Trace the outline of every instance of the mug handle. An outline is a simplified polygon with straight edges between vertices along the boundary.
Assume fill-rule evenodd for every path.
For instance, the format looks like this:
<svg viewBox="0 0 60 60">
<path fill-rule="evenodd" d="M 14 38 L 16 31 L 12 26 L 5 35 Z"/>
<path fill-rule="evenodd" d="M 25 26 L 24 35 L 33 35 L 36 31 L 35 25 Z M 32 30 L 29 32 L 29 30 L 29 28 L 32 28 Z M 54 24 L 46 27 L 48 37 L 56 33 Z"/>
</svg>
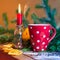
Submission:
<svg viewBox="0 0 60 60">
<path fill-rule="evenodd" d="M 53 33 L 52 36 L 50 38 L 49 42 L 55 37 L 56 33 L 56 30 L 53 26 L 52 29 Z"/>
</svg>

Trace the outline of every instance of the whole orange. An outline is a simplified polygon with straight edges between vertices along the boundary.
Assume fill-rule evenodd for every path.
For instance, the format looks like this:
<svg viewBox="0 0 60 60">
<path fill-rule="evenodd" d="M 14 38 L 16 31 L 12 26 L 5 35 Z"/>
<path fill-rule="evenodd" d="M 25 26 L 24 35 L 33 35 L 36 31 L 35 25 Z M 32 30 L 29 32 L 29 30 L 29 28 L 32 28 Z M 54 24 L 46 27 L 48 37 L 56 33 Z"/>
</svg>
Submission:
<svg viewBox="0 0 60 60">
<path fill-rule="evenodd" d="M 22 34 L 22 37 L 23 41 L 28 41 L 30 39 L 29 30 L 30 29 L 26 28 L 25 29 Z"/>
</svg>

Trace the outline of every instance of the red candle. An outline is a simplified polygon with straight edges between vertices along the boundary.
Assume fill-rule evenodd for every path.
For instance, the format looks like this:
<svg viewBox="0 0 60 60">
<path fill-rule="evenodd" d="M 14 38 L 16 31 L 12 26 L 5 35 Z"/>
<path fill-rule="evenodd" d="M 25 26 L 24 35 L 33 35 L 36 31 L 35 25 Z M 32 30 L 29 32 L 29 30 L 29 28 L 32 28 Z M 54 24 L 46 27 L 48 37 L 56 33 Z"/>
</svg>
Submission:
<svg viewBox="0 0 60 60">
<path fill-rule="evenodd" d="M 17 20 L 17 25 L 21 25 L 22 23 L 22 19 L 21 8 L 20 4 L 18 5 L 18 9 Z"/>
</svg>

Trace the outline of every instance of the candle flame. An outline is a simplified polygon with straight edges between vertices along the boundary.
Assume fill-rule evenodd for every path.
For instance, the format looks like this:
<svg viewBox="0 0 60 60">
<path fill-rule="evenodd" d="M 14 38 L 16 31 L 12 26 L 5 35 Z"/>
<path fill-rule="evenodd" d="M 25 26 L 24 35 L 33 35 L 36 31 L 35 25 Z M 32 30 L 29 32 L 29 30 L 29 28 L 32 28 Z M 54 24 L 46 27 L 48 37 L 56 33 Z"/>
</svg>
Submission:
<svg viewBox="0 0 60 60">
<path fill-rule="evenodd" d="M 22 5 L 18 4 L 18 13 L 21 13 L 21 6 Z"/>
</svg>

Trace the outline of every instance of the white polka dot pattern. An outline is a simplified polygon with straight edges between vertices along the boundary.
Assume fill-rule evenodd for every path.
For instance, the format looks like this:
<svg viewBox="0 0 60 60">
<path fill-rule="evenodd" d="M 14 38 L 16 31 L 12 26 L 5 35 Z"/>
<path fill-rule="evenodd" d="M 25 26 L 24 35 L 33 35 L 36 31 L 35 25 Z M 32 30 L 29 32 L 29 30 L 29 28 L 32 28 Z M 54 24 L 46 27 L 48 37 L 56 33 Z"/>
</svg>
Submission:
<svg viewBox="0 0 60 60">
<path fill-rule="evenodd" d="M 44 47 L 47 48 L 47 45 Z"/>
<path fill-rule="evenodd" d="M 43 28 L 46 29 L 46 27 Z"/>
<path fill-rule="evenodd" d="M 30 36 L 33 38 L 33 35 Z"/>
<path fill-rule="evenodd" d="M 35 45 L 34 41 L 32 44 L 33 45 Z"/>
<path fill-rule="evenodd" d="M 46 43 L 44 42 L 41 44 L 44 45 Z"/>
<path fill-rule="evenodd" d="M 32 50 L 37 51 L 35 49 Z"/>
<path fill-rule="evenodd" d="M 36 34 L 39 34 L 39 31 L 36 31 Z"/>
<path fill-rule="evenodd" d="M 47 37 L 45 36 L 47 35 L 43 35 L 43 38 Z"/>
<path fill-rule="evenodd" d="M 37 29 L 36 29 L 32 26 L 30 26 L 30 30 L 32 31 L 31 36 L 33 49 L 35 51 L 41 51 L 39 50 L 43 51 L 46 50 L 47 47 L 50 41 L 49 42 L 50 38 L 49 39 L 50 32 L 50 28 L 49 28 L 46 26 L 42 26 L 41 30 L 40 27 Z M 34 29 L 34 30 L 33 31 L 33 29 Z M 40 29 L 40 30 L 39 31 L 39 29 Z M 48 36 L 48 34 L 49 34 L 49 35 Z M 36 37 L 37 37 L 37 38 L 36 39 Z M 40 46 L 41 46 L 41 47 L 40 48 Z"/>
<path fill-rule="evenodd" d="M 50 33 L 50 30 L 49 31 Z"/>
<path fill-rule="evenodd" d="M 29 28 L 32 29 L 32 27 Z"/>
<path fill-rule="evenodd" d="M 44 49 L 41 50 L 44 51 Z"/>
<path fill-rule="evenodd" d="M 49 40 L 49 38 L 46 39 Z"/>
<path fill-rule="evenodd" d="M 36 49 L 39 49 L 39 46 L 37 46 Z"/>
<path fill-rule="evenodd" d="M 37 40 L 37 43 L 41 42 L 39 41 L 41 40 Z"/>
</svg>

